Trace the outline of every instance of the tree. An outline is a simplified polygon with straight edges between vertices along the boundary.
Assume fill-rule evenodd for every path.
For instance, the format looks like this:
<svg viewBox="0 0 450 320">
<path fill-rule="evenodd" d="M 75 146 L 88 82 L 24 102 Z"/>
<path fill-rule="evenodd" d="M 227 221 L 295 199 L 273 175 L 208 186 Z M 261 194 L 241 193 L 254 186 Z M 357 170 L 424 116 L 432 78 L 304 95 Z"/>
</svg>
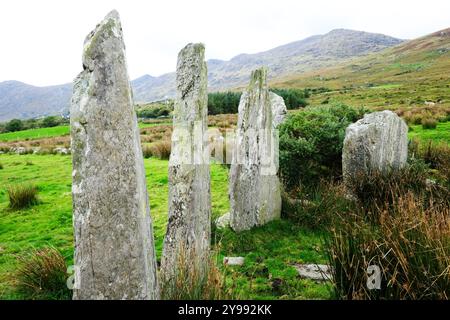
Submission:
<svg viewBox="0 0 450 320">
<path fill-rule="evenodd" d="M 13 119 L 7 123 L 5 128 L 7 132 L 13 132 L 23 130 L 23 122 L 19 119 Z"/>
</svg>

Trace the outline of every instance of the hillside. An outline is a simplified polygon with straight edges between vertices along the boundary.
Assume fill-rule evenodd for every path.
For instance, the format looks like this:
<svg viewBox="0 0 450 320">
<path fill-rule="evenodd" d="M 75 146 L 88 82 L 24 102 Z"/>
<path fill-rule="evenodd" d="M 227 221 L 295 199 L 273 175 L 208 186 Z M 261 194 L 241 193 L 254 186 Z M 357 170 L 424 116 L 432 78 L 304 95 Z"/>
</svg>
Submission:
<svg viewBox="0 0 450 320">
<path fill-rule="evenodd" d="M 403 42 L 402 40 L 383 35 L 343 29 L 336 29 L 324 35 L 318 35 L 284 45 L 264 52 L 253 54 L 241 54 L 228 61 L 208 60 L 208 76 L 209 90 L 218 91 L 238 87 L 247 83 L 251 71 L 261 66 L 267 66 L 270 71 L 270 77 L 275 78 L 331 66 L 344 61 L 388 48 Z M 175 73 L 170 73 L 157 78 L 147 76 L 139 80 L 139 88 L 135 88 L 135 98 L 137 102 L 142 102 L 162 99 L 167 96 L 172 97 L 174 93 L 175 83 Z"/>
<path fill-rule="evenodd" d="M 326 34 L 313 36 L 303 40 L 290 43 L 264 52 L 253 54 L 241 54 L 228 61 L 208 60 L 209 80 L 210 90 L 223 90 L 237 87 L 246 83 L 252 70 L 262 65 L 269 66 L 271 78 L 278 78 L 333 66 L 340 63 L 399 44 L 402 40 L 379 34 L 341 29 L 337 29 Z M 61 113 L 68 110 L 72 88 L 72 84 L 48 87 L 36 87 L 15 81 L 0 82 L 0 121 L 5 121 L 14 118 L 29 118 Z M 147 75 L 132 81 L 135 101 L 139 103 L 159 100 L 174 96 L 175 84 L 175 73 L 170 73 L 157 77 Z"/>
<path fill-rule="evenodd" d="M 72 85 L 65 85 L 42 87 L 37 87 L 16 81 L 8 81 L 0 83 L 0 121 L 8 120 L 14 118 L 32 118 L 50 114 L 60 114 L 66 112 L 69 104 L 72 90 Z"/>
<path fill-rule="evenodd" d="M 376 108 L 414 107 L 428 105 L 450 106 L 450 29 L 446 29 L 421 38 L 405 42 L 399 45 L 376 54 L 372 54 L 334 67 L 311 71 L 302 75 L 279 78 L 272 83 L 276 87 L 322 88 L 311 99 L 311 103 L 318 104 L 328 101 L 341 101 L 357 106 L 366 106 Z"/>
</svg>

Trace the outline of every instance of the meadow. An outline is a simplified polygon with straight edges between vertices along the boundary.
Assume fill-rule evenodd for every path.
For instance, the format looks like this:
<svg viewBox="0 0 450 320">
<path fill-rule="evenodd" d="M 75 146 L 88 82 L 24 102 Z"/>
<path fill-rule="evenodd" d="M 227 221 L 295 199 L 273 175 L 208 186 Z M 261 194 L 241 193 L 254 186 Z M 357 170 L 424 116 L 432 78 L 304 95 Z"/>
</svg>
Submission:
<svg viewBox="0 0 450 320">
<path fill-rule="evenodd" d="M 329 262 L 326 249 L 326 241 L 330 234 L 327 229 L 308 226 L 308 221 L 320 222 L 320 218 L 343 209 L 339 205 L 347 205 L 341 194 L 333 198 L 336 187 L 328 186 L 308 195 L 309 208 L 296 213 L 301 219 L 285 216 L 280 220 L 238 234 L 228 229 L 218 230 L 213 226 L 212 242 L 216 260 L 225 284 L 224 289 L 230 298 L 243 299 L 327 299 L 336 298 L 331 282 L 318 282 L 299 278 L 295 264 L 311 263 L 324 264 Z M 0 153 L 0 299 L 27 299 L 40 298 L 25 294 L 17 289 L 16 274 L 22 256 L 33 249 L 54 247 L 61 252 L 68 266 L 73 263 L 73 241 L 71 187 L 71 155 L 43 154 L 24 154 Z M 168 160 L 151 150 L 147 155 L 145 151 L 159 145 L 170 137 L 171 127 L 167 119 L 140 123 L 148 190 L 153 221 L 157 259 L 160 260 L 167 221 L 168 177 Z M 42 143 L 69 144 L 68 127 L 54 127 L 0 135 L 6 145 L 32 145 Z M 213 163 L 211 170 L 212 221 L 229 211 L 228 188 L 228 166 Z M 445 143 L 450 144 L 450 122 L 439 122 L 435 129 L 425 129 L 419 124 L 410 124 L 409 136 L 422 142 Z M 33 185 L 38 188 L 38 203 L 26 209 L 14 210 L 9 207 L 8 186 Z M 209 125 L 220 130 L 235 127 L 236 115 L 209 116 Z M 225 267 L 222 262 L 224 256 L 245 256 L 244 266 Z"/>
<path fill-rule="evenodd" d="M 73 253 L 72 206 L 71 201 L 71 157 L 58 155 L 5 155 L 0 155 L 0 162 L 3 166 L 0 173 L 0 299 L 32 298 L 23 295 L 15 289 L 14 276 L 19 256 L 31 249 L 53 246 L 62 252 L 68 264 L 72 265 Z M 284 298 L 289 299 L 325 299 L 330 297 L 329 285 L 298 278 L 293 263 L 325 263 L 322 247 L 322 233 L 313 232 L 281 220 L 239 235 L 229 230 L 214 231 L 214 248 L 218 250 L 217 259 L 222 269 L 221 259 L 225 256 L 244 256 L 246 260 L 244 267 L 228 267 L 224 271 L 227 284 L 236 298 L 260 299 Z M 151 158 L 145 160 L 145 166 L 157 254 L 159 261 L 167 221 L 168 161 Z M 225 165 L 212 165 L 211 170 L 212 214 L 214 219 L 227 212 L 229 208 L 227 192 L 228 184 L 228 171 Z M 6 186 L 15 184 L 35 184 L 39 191 L 39 204 L 29 208 L 17 211 L 9 210 Z M 274 288 L 273 284 L 276 279 L 282 279 L 283 286 Z"/>
</svg>

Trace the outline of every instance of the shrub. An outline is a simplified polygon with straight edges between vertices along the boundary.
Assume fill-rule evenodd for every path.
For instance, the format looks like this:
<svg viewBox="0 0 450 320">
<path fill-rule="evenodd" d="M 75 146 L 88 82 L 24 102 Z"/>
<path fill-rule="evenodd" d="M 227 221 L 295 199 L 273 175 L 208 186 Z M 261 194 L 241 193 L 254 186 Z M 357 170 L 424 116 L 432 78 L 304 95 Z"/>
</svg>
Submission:
<svg viewBox="0 0 450 320">
<path fill-rule="evenodd" d="M 280 172 L 281 178 L 288 191 L 293 189 L 300 184 L 315 184 L 323 177 L 327 177 L 338 178 L 342 173 L 341 167 L 343 142 L 345 135 L 345 130 L 349 124 L 356 121 L 363 116 L 365 110 L 357 110 L 342 104 L 334 104 L 336 105 L 323 106 L 311 108 L 307 108 L 297 113 L 288 116 L 285 122 L 279 127 L 280 141 Z"/>
<path fill-rule="evenodd" d="M 13 119 L 6 124 L 5 129 L 6 132 L 12 132 L 19 131 L 23 129 L 23 123 L 21 120 L 17 119 Z"/>
<path fill-rule="evenodd" d="M 435 119 L 431 118 L 423 118 L 421 122 L 423 130 L 424 129 L 436 129 L 437 125 L 437 121 Z"/>
<path fill-rule="evenodd" d="M 37 197 L 38 191 L 37 187 L 33 185 L 28 185 L 23 184 L 10 186 L 7 189 L 9 200 L 9 207 L 14 210 L 17 210 L 29 207 L 38 203 L 38 199 Z"/>
<path fill-rule="evenodd" d="M 161 105 L 156 105 L 158 106 L 153 106 L 149 108 L 140 110 L 137 111 L 137 116 L 141 118 L 154 118 L 167 117 L 171 114 L 171 109 L 169 107 Z"/>
<path fill-rule="evenodd" d="M 71 299 L 71 292 L 67 286 L 67 266 L 64 258 L 58 250 L 52 247 L 48 247 L 41 249 L 36 249 L 25 255 L 18 257 L 19 266 L 14 278 L 17 288 L 20 293 L 24 294 L 33 299 Z"/>
<path fill-rule="evenodd" d="M 333 281 L 336 297 L 342 299 L 449 299 L 448 292 L 450 285 L 450 221 L 450 212 L 449 207 L 436 204 L 431 200 L 431 204 L 426 206 L 412 192 L 397 198 L 389 209 L 378 212 L 379 218 L 374 225 L 365 221 L 361 212 L 356 211 L 352 214 L 339 215 L 326 243 L 327 256 L 333 272 Z M 367 269 L 368 265 L 377 265 L 381 272 L 381 290 L 368 290 L 367 285 Z"/>
<path fill-rule="evenodd" d="M 59 125 L 60 123 L 60 118 L 55 116 L 48 116 L 43 119 L 41 125 L 42 128 L 54 127 Z"/>
</svg>

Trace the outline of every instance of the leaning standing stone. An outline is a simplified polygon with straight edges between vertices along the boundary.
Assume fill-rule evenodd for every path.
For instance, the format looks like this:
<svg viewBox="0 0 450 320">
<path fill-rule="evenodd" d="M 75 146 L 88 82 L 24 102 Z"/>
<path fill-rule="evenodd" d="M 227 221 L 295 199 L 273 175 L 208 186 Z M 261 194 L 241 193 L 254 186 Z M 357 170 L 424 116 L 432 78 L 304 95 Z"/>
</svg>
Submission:
<svg viewBox="0 0 450 320">
<path fill-rule="evenodd" d="M 113 11 L 90 33 L 85 41 L 83 55 L 83 63 L 84 71 L 75 79 L 71 110 L 71 140 L 73 160 L 73 215 L 75 234 L 75 282 L 73 299 L 158 299 L 159 295 L 155 254 L 149 205 L 139 133 L 126 66 L 125 51 L 120 20 L 117 12 Z"/>
<path fill-rule="evenodd" d="M 189 44 L 178 54 L 177 72 L 176 76 L 177 96 L 174 108 L 172 144 L 172 148 L 169 166 L 169 216 L 161 264 L 161 274 L 165 285 L 175 279 L 176 273 L 188 268 L 202 273 L 208 262 L 210 244 L 211 222 L 209 153 L 207 146 L 207 68 L 205 60 L 205 49 L 203 44 Z"/>
<path fill-rule="evenodd" d="M 281 108 L 273 108 L 273 99 L 278 100 L 273 94 L 269 93 L 267 83 L 267 70 L 263 68 L 254 71 L 251 76 L 251 80 L 247 89 L 242 95 L 239 106 L 238 125 L 236 136 L 236 149 L 234 154 L 230 171 L 230 183 L 229 188 L 231 223 L 231 227 L 236 231 L 248 230 L 255 226 L 262 225 L 281 216 L 281 193 L 279 179 L 277 175 L 278 167 L 278 137 L 274 127 L 282 121 L 280 117 L 275 124 L 273 110 Z"/>
<path fill-rule="evenodd" d="M 384 172 L 399 169 L 405 165 L 407 160 L 408 144 L 408 140 L 407 136 L 408 128 L 405 122 L 392 111 L 383 111 L 364 115 L 364 118 L 352 124 L 347 128 L 344 143 L 342 161 L 344 182 L 348 187 L 352 180 L 373 170 Z"/>
</svg>

